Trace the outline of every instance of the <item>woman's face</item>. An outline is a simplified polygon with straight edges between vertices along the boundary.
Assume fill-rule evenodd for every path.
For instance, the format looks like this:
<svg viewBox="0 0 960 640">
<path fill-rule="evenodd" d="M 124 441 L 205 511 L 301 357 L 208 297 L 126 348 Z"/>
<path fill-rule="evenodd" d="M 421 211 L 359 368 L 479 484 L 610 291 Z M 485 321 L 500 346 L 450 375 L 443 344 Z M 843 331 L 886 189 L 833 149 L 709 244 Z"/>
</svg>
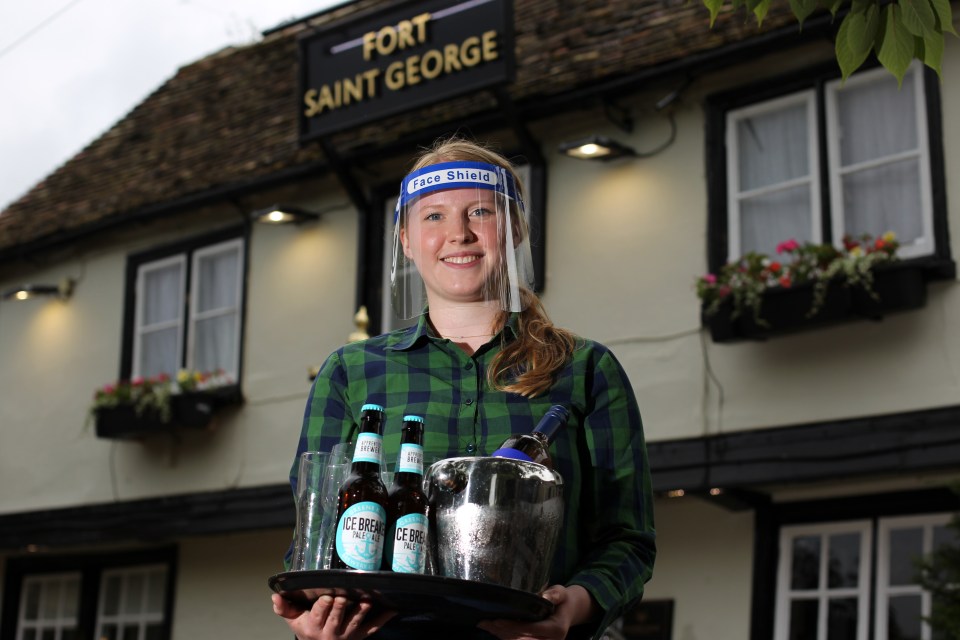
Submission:
<svg viewBox="0 0 960 640">
<path fill-rule="evenodd" d="M 404 254 L 414 262 L 424 282 L 430 304 L 435 307 L 443 303 L 473 303 L 500 298 L 496 280 L 500 258 L 500 230 L 504 221 L 497 218 L 505 214 L 497 210 L 495 193 L 489 189 L 466 188 L 437 191 L 422 196 L 412 205 L 407 215 L 406 224 L 400 231 Z"/>
</svg>

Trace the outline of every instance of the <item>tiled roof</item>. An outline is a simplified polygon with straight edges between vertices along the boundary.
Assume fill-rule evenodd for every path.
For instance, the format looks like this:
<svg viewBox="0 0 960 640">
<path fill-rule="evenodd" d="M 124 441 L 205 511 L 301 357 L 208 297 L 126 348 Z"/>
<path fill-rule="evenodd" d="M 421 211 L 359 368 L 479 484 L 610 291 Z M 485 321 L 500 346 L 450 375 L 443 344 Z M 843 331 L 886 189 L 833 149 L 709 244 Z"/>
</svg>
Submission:
<svg viewBox="0 0 960 640">
<path fill-rule="evenodd" d="M 227 49 L 184 67 L 109 130 L 0 214 L 0 260 L 11 257 L 16 249 L 131 217 L 140 211 L 216 189 L 244 183 L 325 160 L 318 144 L 298 145 L 296 38 L 307 27 L 293 24 L 253 45 Z M 762 30 L 744 13 L 722 16 L 713 30 L 708 28 L 708 15 L 699 0 L 515 0 L 516 80 L 507 90 L 515 104 L 523 104 L 616 78 L 765 33 L 794 20 L 785 10 L 769 15 Z M 389 138 L 497 108 L 494 100 L 486 95 L 453 100 L 378 123 L 332 137 L 334 145 L 341 149 L 379 145 Z M 389 4 L 389 0 L 362 0 L 318 16 L 311 26 L 338 21 L 350 14 Z"/>
</svg>

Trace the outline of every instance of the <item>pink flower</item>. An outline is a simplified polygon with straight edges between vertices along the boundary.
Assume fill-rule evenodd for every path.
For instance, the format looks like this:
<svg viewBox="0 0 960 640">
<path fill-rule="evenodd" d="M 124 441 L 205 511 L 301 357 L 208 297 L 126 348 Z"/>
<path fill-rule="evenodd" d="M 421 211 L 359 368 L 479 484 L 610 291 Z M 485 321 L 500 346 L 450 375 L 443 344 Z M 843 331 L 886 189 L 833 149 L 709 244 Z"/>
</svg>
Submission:
<svg viewBox="0 0 960 640">
<path fill-rule="evenodd" d="M 794 239 L 789 239 L 778 244 L 776 248 L 777 253 L 781 253 L 793 251 L 799 248 L 799 243 Z"/>
<path fill-rule="evenodd" d="M 105 394 L 111 394 L 115 392 L 116 391 L 116 387 L 111 384 L 107 384 L 103 386 L 102 391 Z"/>
<path fill-rule="evenodd" d="M 718 289 L 718 294 L 720 298 L 724 298 L 732 292 L 732 288 L 728 285 L 723 285 Z"/>
<path fill-rule="evenodd" d="M 136 376 L 138 377 L 133 378 L 131 382 L 132 386 L 139 386 L 143 385 L 145 381 L 143 377 L 141 376 Z"/>
<path fill-rule="evenodd" d="M 703 275 L 703 280 L 712 285 L 717 283 L 717 279 L 716 275 L 709 273 L 704 276 Z"/>
</svg>

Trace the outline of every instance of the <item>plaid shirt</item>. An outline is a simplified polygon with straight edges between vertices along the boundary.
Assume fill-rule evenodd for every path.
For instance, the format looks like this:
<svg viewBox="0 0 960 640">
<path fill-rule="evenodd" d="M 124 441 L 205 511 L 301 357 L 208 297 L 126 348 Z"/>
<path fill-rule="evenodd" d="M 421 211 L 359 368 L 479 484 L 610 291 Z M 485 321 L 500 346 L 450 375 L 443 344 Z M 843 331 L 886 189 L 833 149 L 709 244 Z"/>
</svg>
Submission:
<svg viewBox="0 0 960 640">
<path fill-rule="evenodd" d="M 554 466 L 564 479 L 565 517 L 563 535 L 551 569 L 551 583 L 584 586 L 606 612 L 597 634 L 622 613 L 624 608 L 642 595 L 645 582 L 651 577 L 655 554 L 652 492 L 640 414 L 629 380 L 613 354 L 600 344 L 583 339 L 547 394 L 532 399 L 488 388 L 485 372 L 504 342 L 515 338 L 515 315 L 500 335 L 469 356 L 449 340 L 435 336 L 423 315 L 418 325 L 345 346 L 330 355 L 320 370 L 306 408 L 298 451 L 326 451 L 353 436 L 363 403 L 376 403 L 385 407 L 384 460 L 396 460 L 403 415 L 416 414 L 425 417 L 425 463 L 445 457 L 491 454 L 509 434 L 530 432 L 551 404 L 562 404 L 570 409 L 570 418 L 550 447 Z M 296 461 L 290 475 L 296 493 Z"/>
</svg>

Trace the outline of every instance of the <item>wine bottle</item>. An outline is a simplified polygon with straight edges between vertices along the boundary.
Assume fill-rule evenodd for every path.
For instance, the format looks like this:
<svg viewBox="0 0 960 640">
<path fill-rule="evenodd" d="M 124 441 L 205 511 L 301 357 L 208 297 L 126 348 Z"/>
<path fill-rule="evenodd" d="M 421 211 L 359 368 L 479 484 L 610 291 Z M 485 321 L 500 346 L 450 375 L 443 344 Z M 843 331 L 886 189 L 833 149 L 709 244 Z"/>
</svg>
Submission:
<svg viewBox="0 0 960 640">
<path fill-rule="evenodd" d="M 382 406 L 375 404 L 365 404 L 361 409 L 360 425 L 349 474 L 339 489 L 335 541 L 330 568 L 341 569 L 376 570 L 380 568 L 385 534 L 387 492 L 380 475 L 384 415 Z"/>
<path fill-rule="evenodd" d="M 563 405 L 553 405 L 546 412 L 532 432 L 528 434 L 514 434 L 507 438 L 491 456 L 515 459 L 542 464 L 549 467 L 553 466 L 548 447 L 560 429 L 566 422 L 569 417 L 569 412 Z"/>
<path fill-rule="evenodd" d="M 427 519 L 427 499 L 423 489 L 423 446 L 424 418 L 414 415 L 406 415 L 404 419 L 401 435 L 401 444 L 393 481 L 387 500 L 388 534 L 385 543 L 383 569 L 403 573 L 424 573 L 426 557 Z"/>
</svg>

